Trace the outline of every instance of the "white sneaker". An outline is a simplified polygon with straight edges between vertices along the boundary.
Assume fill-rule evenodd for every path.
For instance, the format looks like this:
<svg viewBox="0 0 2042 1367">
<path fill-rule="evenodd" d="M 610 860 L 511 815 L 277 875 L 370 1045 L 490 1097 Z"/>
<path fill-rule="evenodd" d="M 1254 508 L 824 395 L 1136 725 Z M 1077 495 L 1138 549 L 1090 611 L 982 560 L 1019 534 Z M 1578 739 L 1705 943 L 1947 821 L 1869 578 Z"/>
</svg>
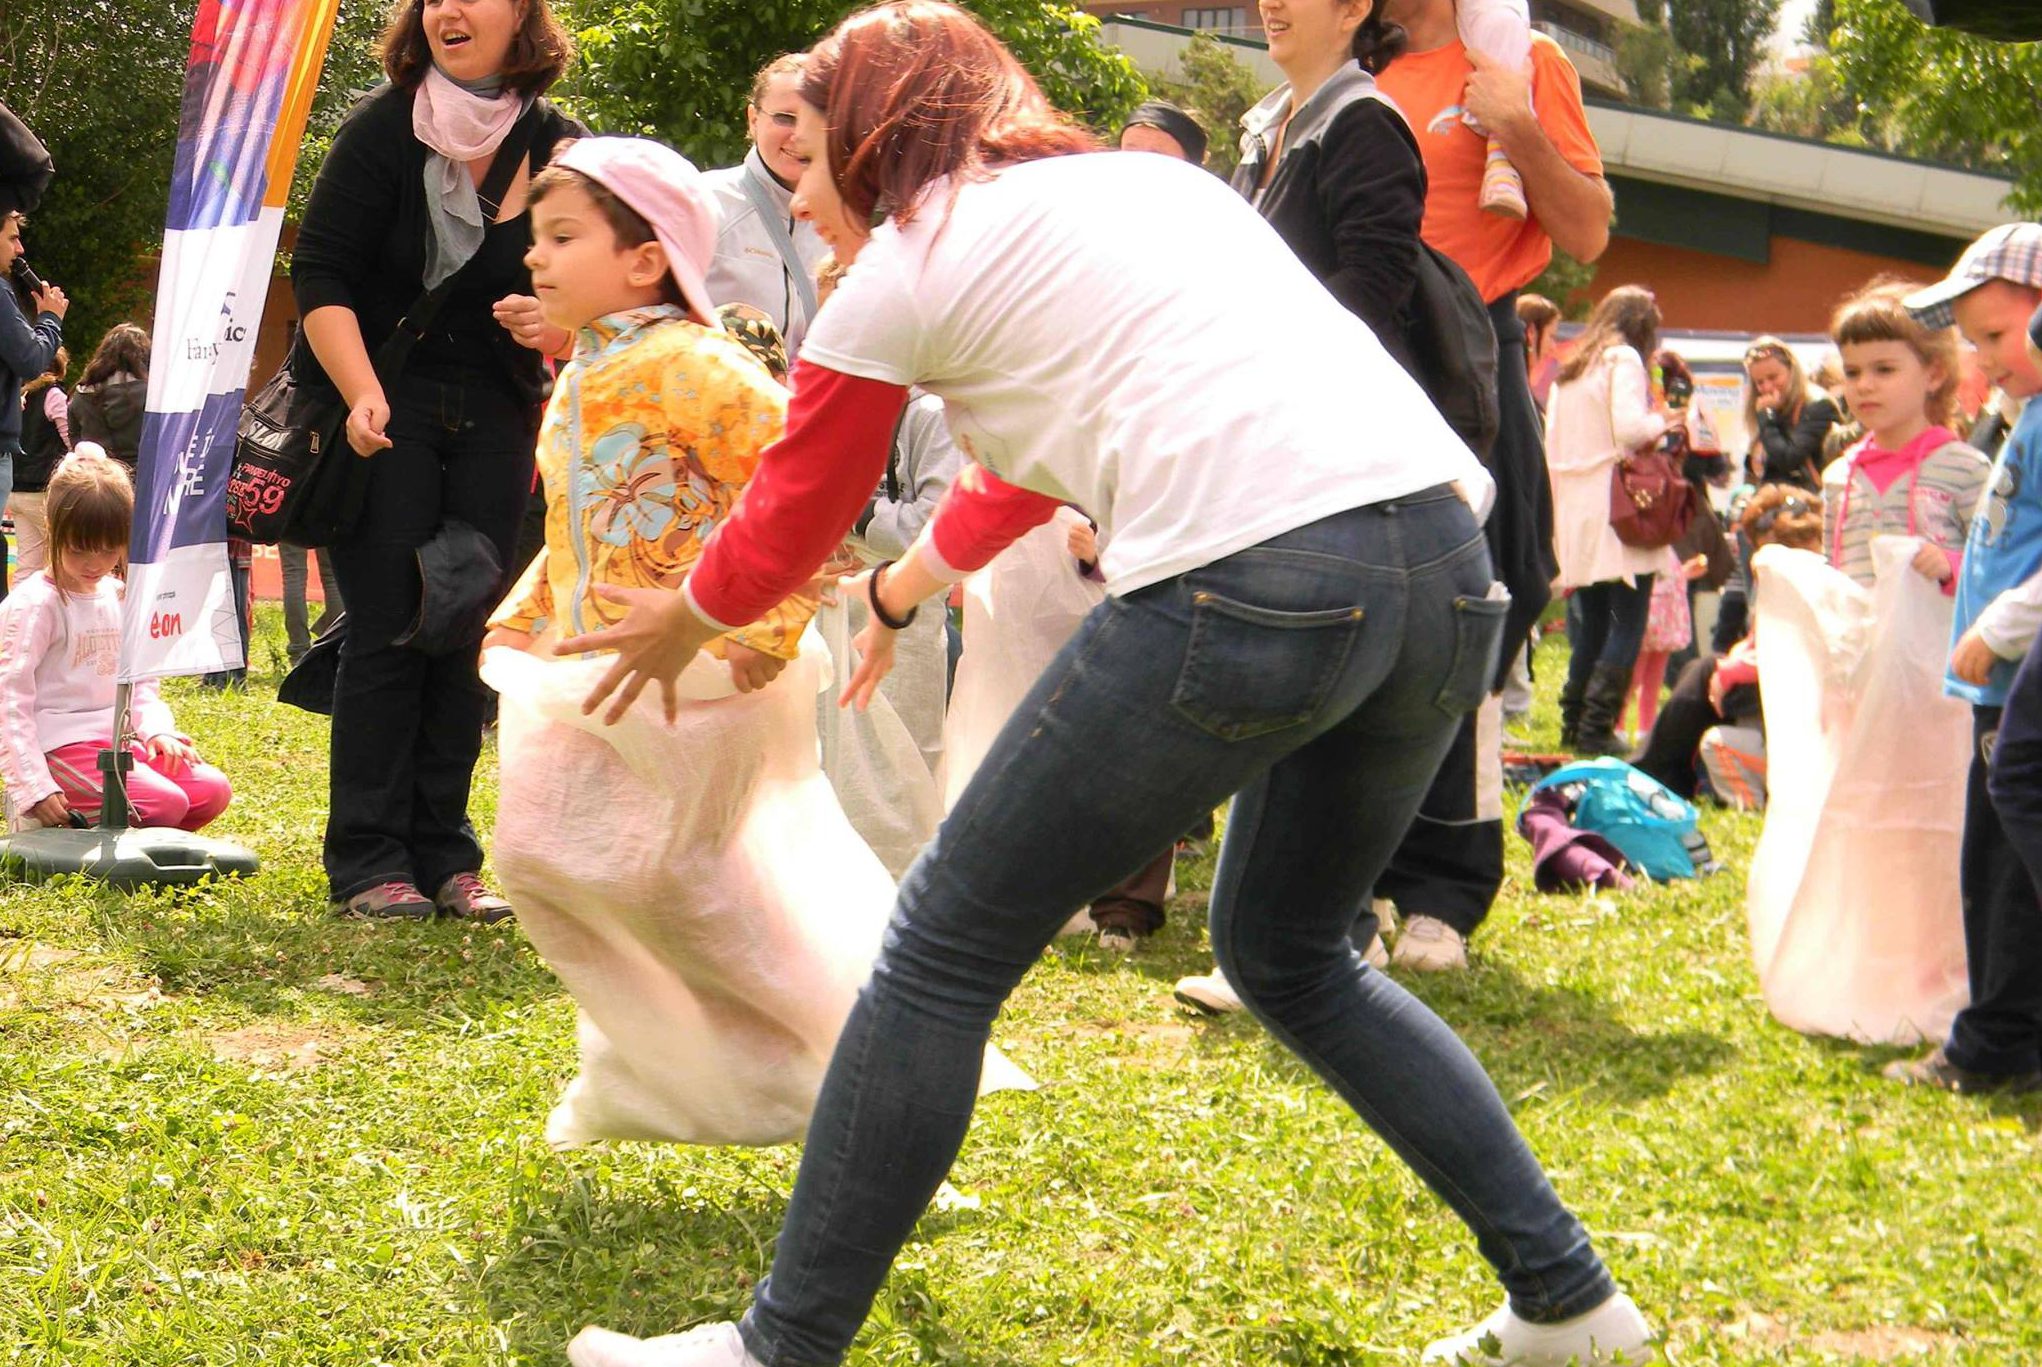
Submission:
<svg viewBox="0 0 2042 1367">
<path fill-rule="evenodd" d="M 1363 956 L 1368 965 L 1378 970 L 1384 970 L 1389 966 L 1390 956 L 1386 948 L 1382 935 L 1378 933 L 1373 937 Z"/>
<path fill-rule="evenodd" d="M 1399 913 L 1396 904 L 1390 899 L 1377 897 L 1372 899 L 1371 908 L 1378 920 L 1378 933 L 1384 936 L 1394 936 L 1397 932 L 1399 924 Z"/>
<path fill-rule="evenodd" d="M 1478 1325 L 1455 1336 L 1432 1343 L 1423 1354 L 1422 1362 L 1460 1367 L 1631 1367 L 1660 1361 L 1653 1332 L 1629 1296 L 1618 1293 L 1590 1312 L 1555 1324 L 1535 1324 L 1517 1317 L 1507 1305 Z"/>
<path fill-rule="evenodd" d="M 567 1357 L 573 1367 L 764 1367 L 746 1349 L 735 1324 L 726 1322 L 697 1327 L 683 1333 L 643 1340 L 593 1326 L 585 1328 L 567 1346 Z"/>
<path fill-rule="evenodd" d="M 1242 1011 L 1244 1005 L 1217 965 L 1211 974 L 1191 976 L 1180 979 L 1175 985 L 1174 996 L 1180 1003 L 1207 1014 L 1226 1014 Z"/>
<path fill-rule="evenodd" d="M 1468 963 L 1465 938 L 1456 930 L 1437 918 L 1423 915 L 1412 915 L 1405 922 L 1390 960 L 1394 965 L 1422 972 L 1437 972 L 1464 969 Z"/>
</svg>

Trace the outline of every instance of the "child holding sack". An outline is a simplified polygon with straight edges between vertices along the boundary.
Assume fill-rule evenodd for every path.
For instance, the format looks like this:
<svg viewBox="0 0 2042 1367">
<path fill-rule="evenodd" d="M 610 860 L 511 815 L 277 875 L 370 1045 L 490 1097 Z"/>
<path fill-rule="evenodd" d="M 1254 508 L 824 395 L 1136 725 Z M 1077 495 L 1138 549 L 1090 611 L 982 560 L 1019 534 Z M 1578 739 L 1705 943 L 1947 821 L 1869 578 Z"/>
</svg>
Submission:
<svg viewBox="0 0 2042 1367">
<path fill-rule="evenodd" d="M 13 830 L 86 823 L 98 815 L 103 799 L 98 755 L 115 744 L 114 710 L 121 629 L 121 581 L 116 574 L 125 557 L 133 515 L 133 487 L 126 469 L 90 443 L 60 464 L 47 486 L 48 567 L 26 577 L 0 607 L 0 766 Z M 137 825 L 199 830 L 223 812 L 231 801 L 231 788 L 221 771 L 200 761 L 190 737 L 180 734 L 152 679 L 134 684 L 129 718 L 135 764 L 124 780 Z"/>
<path fill-rule="evenodd" d="M 1948 329 L 1923 327 L 1903 307 L 1907 286 L 1880 283 L 1846 300 L 1835 313 L 1831 333 L 1840 351 L 1852 409 L 1864 424 L 1867 434 L 1822 472 L 1826 551 L 1831 564 L 1868 588 L 1873 582 L 1872 539 L 1879 534 L 1907 535 L 1921 542 L 1912 564 L 1915 571 L 1953 592 L 1972 515 L 1985 488 L 1990 463 L 1952 431 L 1958 373 L 1957 346 Z"/>
<path fill-rule="evenodd" d="M 677 681 L 677 720 L 664 721 L 655 698 L 608 727 L 578 707 L 608 657 L 555 658 L 552 643 L 614 622 L 618 587 L 678 585 L 785 425 L 786 394 L 744 344 L 717 325 L 703 282 L 717 232 L 714 205 L 694 166 L 651 140 L 602 137 L 568 144 L 530 188 L 535 240 L 527 259 L 546 320 L 575 333 L 574 357 L 558 378 L 537 449 L 547 499 L 546 546 L 491 621 L 482 673 L 502 693 L 501 790 L 494 857 L 525 932 L 579 1003 L 581 1071 L 549 1117 L 547 1138 L 562 1146 L 606 1138 L 767 1144 L 800 1137 L 838 1034 L 875 955 L 895 886 L 847 821 L 817 763 L 815 719 L 823 650 L 801 644 L 817 600 L 804 592 L 775 606 L 754 627 L 725 635 Z"/>
</svg>

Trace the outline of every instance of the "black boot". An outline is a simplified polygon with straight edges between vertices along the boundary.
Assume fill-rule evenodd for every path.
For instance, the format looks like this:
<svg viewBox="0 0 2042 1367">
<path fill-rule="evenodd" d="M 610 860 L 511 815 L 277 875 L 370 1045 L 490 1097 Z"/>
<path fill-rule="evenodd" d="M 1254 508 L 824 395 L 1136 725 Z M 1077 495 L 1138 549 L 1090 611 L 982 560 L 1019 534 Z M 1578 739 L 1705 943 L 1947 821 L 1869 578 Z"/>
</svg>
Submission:
<svg viewBox="0 0 2042 1367">
<path fill-rule="evenodd" d="M 1581 715 L 1586 687 L 1586 677 L 1577 683 L 1575 674 L 1570 667 L 1567 679 L 1559 692 L 1560 728 L 1559 742 L 1562 748 L 1572 749 L 1579 738 Z"/>
<path fill-rule="evenodd" d="M 1581 709 L 1579 734 L 1573 747 L 1576 756 L 1587 757 L 1623 754 L 1629 749 L 1614 733 L 1621 716 L 1632 673 L 1630 666 L 1597 663 L 1587 682 Z"/>
</svg>

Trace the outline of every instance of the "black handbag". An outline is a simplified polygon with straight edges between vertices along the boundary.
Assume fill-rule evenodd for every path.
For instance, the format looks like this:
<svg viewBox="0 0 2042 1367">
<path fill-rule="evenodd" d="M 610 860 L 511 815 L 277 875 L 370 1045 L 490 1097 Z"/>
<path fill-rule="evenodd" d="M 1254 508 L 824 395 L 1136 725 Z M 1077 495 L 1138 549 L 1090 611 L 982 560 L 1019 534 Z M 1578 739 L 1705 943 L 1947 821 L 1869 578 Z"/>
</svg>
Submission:
<svg viewBox="0 0 2042 1367">
<path fill-rule="evenodd" d="M 227 524 L 231 535 L 259 544 L 285 544 L 320 549 L 346 537 L 358 521 L 367 496 L 373 457 L 359 457 L 345 438 L 348 405 L 328 380 L 299 375 L 310 348 L 301 329 L 287 358 L 272 378 L 245 403 L 237 428 L 234 458 L 226 493 Z M 401 373 L 417 343 L 425 337 L 458 276 L 457 272 L 417 298 L 371 360 L 386 394 Z M 506 136 L 477 195 L 490 221 L 528 152 L 537 121 L 536 101 Z"/>
</svg>

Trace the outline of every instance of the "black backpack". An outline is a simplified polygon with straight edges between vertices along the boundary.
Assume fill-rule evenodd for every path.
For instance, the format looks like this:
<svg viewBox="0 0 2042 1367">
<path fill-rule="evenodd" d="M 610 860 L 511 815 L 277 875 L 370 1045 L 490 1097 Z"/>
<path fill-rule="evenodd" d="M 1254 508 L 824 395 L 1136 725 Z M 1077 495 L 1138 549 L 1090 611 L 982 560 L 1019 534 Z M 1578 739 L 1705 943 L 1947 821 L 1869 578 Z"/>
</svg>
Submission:
<svg viewBox="0 0 2042 1367">
<path fill-rule="evenodd" d="M 1408 346 L 1414 376 L 1450 426 L 1486 466 L 1499 429 L 1498 342 L 1487 306 L 1470 277 L 1453 260 L 1421 241 L 1416 279 L 1409 306 Z"/>
<path fill-rule="evenodd" d="M 1451 427 L 1486 467 L 1499 429 L 1498 344 L 1486 302 L 1468 274 L 1450 258 L 1421 239 L 1415 283 L 1410 302 L 1407 339 L 1413 375 Z M 1377 90 L 1364 97 L 1378 100 L 1403 118 L 1402 110 Z"/>
</svg>

